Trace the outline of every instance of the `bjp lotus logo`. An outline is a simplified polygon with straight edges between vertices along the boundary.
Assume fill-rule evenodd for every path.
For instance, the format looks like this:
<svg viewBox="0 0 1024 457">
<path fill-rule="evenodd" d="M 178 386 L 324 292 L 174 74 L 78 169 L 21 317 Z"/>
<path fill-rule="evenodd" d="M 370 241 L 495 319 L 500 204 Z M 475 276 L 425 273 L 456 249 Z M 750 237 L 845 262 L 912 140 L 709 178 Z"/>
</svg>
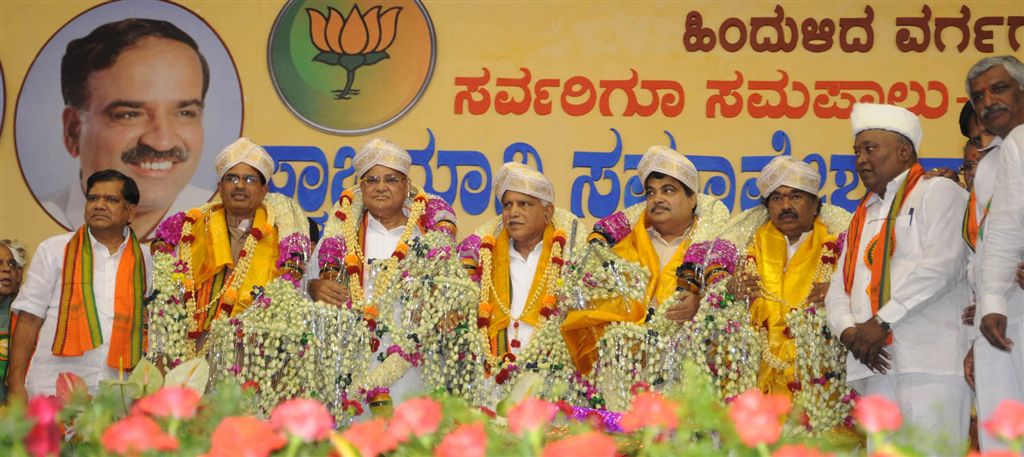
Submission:
<svg viewBox="0 0 1024 457">
<path fill-rule="evenodd" d="M 303 122 L 327 132 L 360 135 L 383 127 L 397 120 L 414 106 L 426 90 L 436 62 L 436 36 L 430 16 L 420 0 L 288 0 L 277 16 L 268 41 L 268 62 L 272 81 L 283 103 Z"/>
</svg>

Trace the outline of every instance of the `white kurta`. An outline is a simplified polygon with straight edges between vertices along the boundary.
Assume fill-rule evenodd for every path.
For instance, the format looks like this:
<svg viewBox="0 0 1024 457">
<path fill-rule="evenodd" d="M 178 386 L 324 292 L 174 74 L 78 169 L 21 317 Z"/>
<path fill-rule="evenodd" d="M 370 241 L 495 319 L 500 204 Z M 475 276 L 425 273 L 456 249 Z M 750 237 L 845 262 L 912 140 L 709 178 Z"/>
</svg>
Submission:
<svg viewBox="0 0 1024 457">
<path fill-rule="evenodd" d="M 984 252 L 979 252 L 980 275 L 979 282 L 980 294 L 975 322 L 980 323 L 984 315 L 996 313 L 1007 316 L 1008 322 L 1006 336 L 1015 343 L 1010 352 L 992 347 L 984 337 L 977 337 L 975 347 L 975 368 L 978 391 L 978 415 L 981 420 L 987 419 L 1001 400 L 1010 398 L 1024 403 L 1024 291 L 1016 283 L 1014 278 L 1018 263 L 1024 260 L 1024 202 L 1021 197 L 1024 193 L 1024 126 L 1018 126 L 1005 138 L 998 157 L 998 170 L 992 187 L 1000 191 L 993 194 L 990 210 L 983 227 Z M 1003 443 L 981 432 L 981 443 L 984 450 L 1004 447 Z"/>
<path fill-rule="evenodd" d="M 536 272 L 543 246 L 543 242 L 538 243 L 525 259 L 514 247 L 516 241 L 512 240 L 509 245 L 510 301 L 510 314 L 513 323 L 520 319 L 527 302 L 535 275 L 542 272 Z M 511 323 L 508 332 L 508 339 L 517 338 L 522 345 L 518 348 L 510 348 L 517 357 L 526 347 L 535 329 L 529 324 L 519 321 L 518 333 Z"/>
<path fill-rule="evenodd" d="M 960 229 L 967 198 L 966 192 L 949 179 L 920 180 L 895 219 L 896 246 L 892 258 L 891 299 L 880 307 L 878 315 L 892 325 L 893 343 L 885 348 L 890 354 L 892 367 L 884 376 L 874 373 L 850 354 L 847 360 L 847 377 L 851 385 L 862 393 L 888 396 L 900 404 L 908 423 L 933 434 L 948 436 L 955 440 L 965 439 L 969 410 L 969 390 L 962 376 L 962 361 L 966 353 L 966 332 L 960 322 L 960 312 L 969 295 L 966 279 L 967 248 L 962 239 Z M 872 237 L 881 230 L 895 194 L 908 175 L 905 171 L 887 185 L 885 198 L 870 195 L 858 252 L 851 253 L 844 248 L 826 298 L 826 309 L 830 328 L 836 335 L 872 317 L 871 302 L 867 292 L 872 273 L 863 260 L 865 251 Z M 857 255 L 855 278 L 849 295 L 845 292 L 842 266 L 847 255 Z M 914 399 L 905 398 L 913 392 Z"/>
<path fill-rule="evenodd" d="M 11 308 L 19 312 L 28 313 L 44 319 L 26 379 L 26 389 L 29 396 L 55 394 L 56 376 L 62 372 L 73 372 L 83 379 L 93 393 L 101 380 L 117 378 L 118 370 L 107 366 L 107 359 L 114 315 L 114 300 L 117 270 L 123 253 L 130 241 L 127 237 L 114 254 L 109 253 L 109 249 L 91 236 L 93 257 L 93 283 L 95 300 L 103 337 L 103 345 L 76 357 L 56 356 L 51 352 L 58 321 L 65 247 L 76 232 L 71 232 L 48 238 L 39 245 L 33 258 L 25 281 Z M 147 275 L 147 289 L 153 262 L 147 249 L 143 249 Z"/>
</svg>

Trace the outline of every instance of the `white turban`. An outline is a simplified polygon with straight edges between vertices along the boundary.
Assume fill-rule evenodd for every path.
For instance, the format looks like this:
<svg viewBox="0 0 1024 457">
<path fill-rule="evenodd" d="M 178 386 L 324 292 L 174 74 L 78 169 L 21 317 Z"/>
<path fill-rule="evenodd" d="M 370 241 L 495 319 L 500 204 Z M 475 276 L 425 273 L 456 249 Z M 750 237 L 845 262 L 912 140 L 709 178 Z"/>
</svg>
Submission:
<svg viewBox="0 0 1024 457">
<path fill-rule="evenodd" d="M 756 185 L 762 197 L 766 198 L 779 187 L 784 185 L 816 195 L 818 194 L 821 179 L 817 168 L 811 165 L 787 155 L 774 157 L 763 169 L 756 181 Z"/>
<path fill-rule="evenodd" d="M 497 173 L 495 179 L 496 195 L 500 201 L 506 191 L 514 191 L 535 197 L 548 203 L 554 203 L 554 191 L 552 183 L 541 173 L 518 162 L 504 163 Z"/>
<path fill-rule="evenodd" d="M 6 246 L 10 251 L 14 260 L 20 267 L 24 267 L 27 262 L 27 249 L 23 243 L 14 239 L 4 239 L 0 241 L 0 245 Z"/>
<path fill-rule="evenodd" d="M 918 152 L 922 138 L 922 129 L 918 117 L 907 109 L 897 106 L 891 105 L 864 103 L 858 103 L 853 106 L 850 116 L 854 139 L 862 131 L 878 129 L 894 132 L 902 135 L 913 143 L 915 152 Z"/>
<path fill-rule="evenodd" d="M 222 178 L 231 168 L 240 163 L 250 165 L 262 174 L 264 179 L 269 180 L 274 170 L 274 162 L 272 157 L 260 146 L 254 143 L 248 138 L 242 137 L 222 150 L 215 160 L 215 168 L 219 177 Z"/>
<path fill-rule="evenodd" d="M 374 138 L 362 146 L 356 154 L 353 160 L 357 178 L 361 178 L 364 174 L 376 165 L 381 165 L 399 172 L 408 176 L 412 160 L 408 152 L 397 145 L 384 139 Z"/>
<path fill-rule="evenodd" d="M 676 178 L 692 191 L 699 192 L 699 174 L 693 163 L 682 154 L 668 147 L 657 145 L 648 149 L 639 162 L 638 169 L 642 182 L 646 183 L 647 177 L 653 172 L 659 172 Z"/>
</svg>

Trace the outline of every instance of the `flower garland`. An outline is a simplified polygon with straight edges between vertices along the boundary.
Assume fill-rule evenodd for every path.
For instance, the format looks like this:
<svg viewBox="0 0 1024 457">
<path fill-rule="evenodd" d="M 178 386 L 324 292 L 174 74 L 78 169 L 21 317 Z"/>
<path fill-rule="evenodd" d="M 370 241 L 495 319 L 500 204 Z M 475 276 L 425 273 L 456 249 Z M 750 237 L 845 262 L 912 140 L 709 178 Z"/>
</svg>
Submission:
<svg viewBox="0 0 1024 457">
<path fill-rule="evenodd" d="M 251 228 L 245 239 L 236 264 L 218 291 L 201 305 L 197 303 L 196 284 L 192 259 L 192 244 L 196 238 L 192 228 L 197 221 L 203 220 L 207 227 L 214 211 L 222 207 L 219 197 L 200 207 L 172 215 L 159 225 L 154 242 L 154 285 L 157 289 L 157 295 L 151 305 L 149 358 L 154 359 L 162 356 L 170 367 L 201 354 L 196 349 L 196 339 L 202 332 L 197 316 L 210 315 L 221 300 L 233 304 L 238 298 L 240 286 L 244 283 L 252 262 L 250 255 L 261 239 L 276 228 L 279 237 L 279 257 L 277 262 L 278 272 L 295 285 L 302 272 L 305 261 L 309 254 L 308 223 L 303 211 L 294 201 L 278 194 L 268 193 L 262 202 L 267 214 L 266 225 Z"/>
</svg>

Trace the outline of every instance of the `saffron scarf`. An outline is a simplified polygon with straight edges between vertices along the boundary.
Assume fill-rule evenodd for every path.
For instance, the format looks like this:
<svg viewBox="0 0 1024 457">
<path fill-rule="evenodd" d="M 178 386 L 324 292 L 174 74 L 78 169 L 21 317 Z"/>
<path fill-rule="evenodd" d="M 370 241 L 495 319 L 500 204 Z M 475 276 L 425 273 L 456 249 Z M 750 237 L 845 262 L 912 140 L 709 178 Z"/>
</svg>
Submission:
<svg viewBox="0 0 1024 457">
<path fill-rule="evenodd" d="M 988 214 L 991 203 L 991 197 L 986 204 L 980 221 L 978 220 L 976 207 L 977 203 L 977 198 L 974 190 L 971 190 L 969 197 L 968 204 L 966 209 L 962 226 L 962 235 L 967 244 L 972 251 L 976 251 L 977 240 L 984 237 L 981 229 Z"/>
<path fill-rule="evenodd" d="M 512 318 L 505 313 L 504 309 L 511 309 L 511 293 L 510 260 L 509 249 L 511 241 L 508 231 L 504 227 L 496 240 L 492 252 L 492 281 L 496 297 L 487 298 L 497 300 L 496 306 L 492 307 L 492 315 L 488 330 L 491 341 L 491 352 L 495 355 L 501 355 L 508 352 L 508 328 Z M 553 243 L 554 228 L 550 223 L 544 231 L 540 256 L 529 291 L 526 291 L 528 301 L 530 297 L 538 297 L 533 303 L 527 302 L 520 320 L 536 328 L 540 315 L 542 294 L 550 291 L 536 291 L 541 287 L 545 287 L 542 283 L 544 274 L 550 260 Z"/>
<path fill-rule="evenodd" d="M 62 275 L 61 294 L 57 327 L 52 349 L 53 354 L 59 356 L 80 356 L 104 343 L 95 300 L 93 280 L 93 256 L 91 240 L 87 228 L 84 226 L 78 230 L 65 247 Z M 122 254 L 116 275 L 114 302 L 114 316 L 106 365 L 112 368 L 134 368 L 144 350 L 143 320 L 146 271 L 143 254 L 135 233 L 129 229 L 129 243 Z"/>
<path fill-rule="evenodd" d="M 925 173 L 920 164 L 915 164 L 909 171 L 907 176 L 895 195 L 886 218 L 880 231 L 870 240 L 866 250 L 864 262 L 871 269 L 871 278 L 867 293 L 871 301 L 872 314 L 876 315 L 880 307 L 889 301 L 891 292 L 891 258 L 895 248 L 895 220 L 905 201 Z M 851 221 L 848 237 L 849 241 L 843 268 L 844 289 L 850 295 L 856 270 L 860 242 L 866 218 L 866 205 L 872 193 L 868 193 L 859 204 Z M 886 343 L 891 344 L 892 335 L 891 331 Z"/>
</svg>

